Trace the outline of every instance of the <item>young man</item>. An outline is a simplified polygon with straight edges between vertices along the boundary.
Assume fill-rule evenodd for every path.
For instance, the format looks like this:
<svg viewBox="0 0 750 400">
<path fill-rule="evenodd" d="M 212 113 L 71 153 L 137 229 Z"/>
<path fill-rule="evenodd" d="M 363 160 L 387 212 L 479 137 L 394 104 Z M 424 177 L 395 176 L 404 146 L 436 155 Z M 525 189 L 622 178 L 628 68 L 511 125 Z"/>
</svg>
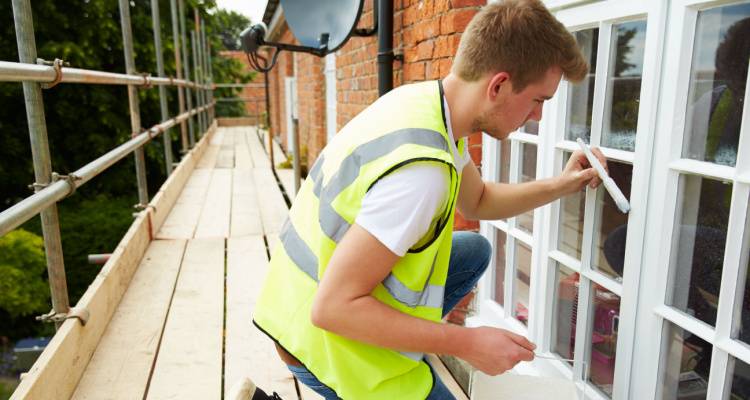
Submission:
<svg viewBox="0 0 750 400">
<path fill-rule="evenodd" d="M 276 342 L 280 356 L 299 380 L 328 399 L 441 399 L 453 398 L 422 357 L 424 353 L 449 354 L 463 359 L 481 371 L 496 376 L 522 361 L 532 361 L 535 346 L 522 336 L 492 327 L 468 328 L 439 322 L 443 316 L 474 286 L 489 262 L 491 247 L 483 237 L 474 233 L 452 232 L 455 208 L 468 219 L 499 219 L 523 213 L 590 185 L 595 188 L 600 182 L 580 151 L 573 154 L 560 177 L 515 185 L 483 182 L 466 149 L 466 137 L 479 130 L 501 140 L 529 120 L 540 120 L 544 101 L 553 96 L 562 77 L 580 82 L 588 68 L 572 36 L 538 0 L 509 0 L 485 6 L 474 18 L 463 35 L 451 72 L 444 80 L 402 86 L 385 95 L 352 120 L 331 141 L 315 163 L 294 204 L 272 255 L 270 270 L 256 308 L 253 322 Z"/>
</svg>

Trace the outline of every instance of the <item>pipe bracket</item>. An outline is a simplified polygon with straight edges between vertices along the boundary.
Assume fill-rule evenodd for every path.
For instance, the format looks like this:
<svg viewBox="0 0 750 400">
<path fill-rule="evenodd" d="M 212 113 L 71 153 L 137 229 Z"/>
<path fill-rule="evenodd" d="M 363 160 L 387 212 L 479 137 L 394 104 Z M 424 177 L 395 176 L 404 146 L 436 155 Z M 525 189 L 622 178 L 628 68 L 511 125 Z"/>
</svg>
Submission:
<svg viewBox="0 0 750 400">
<path fill-rule="evenodd" d="M 37 64 L 42 65 L 53 66 L 55 73 L 55 78 L 50 82 L 39 84 L 44 89 L 51 89 L 62 81 L 63 75 L 62 67 L 65 66 L 69 67 L 71 65 L 69 63 L 65 62 L 61 59 L 56 57 L 54 61 L 48 61 L 41 58 L 37 58 Z"/>
<path fill-rule="evenodd" d="M 90 313 L 87 309 L 83 308 L 71 307 L 67 313 L 57 313 L 53 308 L 49 313 L 41 315 L 36 317 L 36 320 L 43 322 L 62 322 L 68 319 L 77 318 L 84 327 L 88 321 L 90 317 Z"/>
</svg>

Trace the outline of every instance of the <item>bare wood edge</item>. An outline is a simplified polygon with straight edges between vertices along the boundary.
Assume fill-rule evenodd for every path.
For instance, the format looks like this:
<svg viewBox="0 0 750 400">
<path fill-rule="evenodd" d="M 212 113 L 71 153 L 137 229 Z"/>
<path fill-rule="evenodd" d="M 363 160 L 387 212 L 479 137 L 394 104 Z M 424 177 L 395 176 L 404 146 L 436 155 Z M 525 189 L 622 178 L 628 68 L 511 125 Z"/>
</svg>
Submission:
<svg viewBox="0 0 750 400">
<path fill-rule="evenodd" d="M 73 394 L 106 328 L 126 290 L 152 238 L 152 232 L 158 232 L 158 227 L 153 228 L 149 225 L 157 218 L 151 216 L 161 207 L 163 214 L 159 216 L 159 227 L 163 223 L 181 190 L 171 188 L 173 181 L 184 184 L 196 162 L 202 155 L 207 145 L 217 128 L 217 124 L 215 120 L 204 136 L 189 154 L 182 160 L 178 169 L 183 169 L 179 176 L 175 173 L 167 180 L 150 204 L 155 205 L 139 215 L 125 234 L 110 258 L 76 305 L 89 311 L 90 317 L 85 327 L 76 319 L 70 319 L 65 321 L 11 396 L 10 400 L 31 399 L 69 399 Z"/>
<path fill-rule="evenodd" d="M 457 400 L 469 400 L 469 398 L 460 386 L 439 357 L 433 354 L 426 354 L 426 358 L 444 384 Z"/>
</svg>

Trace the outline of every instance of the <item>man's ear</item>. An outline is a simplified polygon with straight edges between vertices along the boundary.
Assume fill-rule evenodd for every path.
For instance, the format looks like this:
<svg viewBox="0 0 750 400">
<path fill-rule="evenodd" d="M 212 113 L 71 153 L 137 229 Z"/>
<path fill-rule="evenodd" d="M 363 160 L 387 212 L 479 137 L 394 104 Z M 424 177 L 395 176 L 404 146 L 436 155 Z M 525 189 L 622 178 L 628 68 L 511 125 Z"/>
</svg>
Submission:
<svg viewBox="0 0 750 400">
<path fill-rule="evenodd" d="M 510 75 L 506 72 L 498 72 L 490 77 L 487 87 L 487 96 L 489 100 L 494 101 L 500 92 L 503 87 L 511 84 L 510 79 Z"/>
</svg>

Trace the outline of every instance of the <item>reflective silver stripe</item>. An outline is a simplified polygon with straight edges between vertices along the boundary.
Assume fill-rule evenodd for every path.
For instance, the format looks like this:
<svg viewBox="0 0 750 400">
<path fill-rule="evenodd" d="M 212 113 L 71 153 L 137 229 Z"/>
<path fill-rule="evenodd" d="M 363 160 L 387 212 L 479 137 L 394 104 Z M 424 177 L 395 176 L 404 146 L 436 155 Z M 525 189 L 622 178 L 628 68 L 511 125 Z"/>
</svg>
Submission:
<svg viewBox="0 0 750 400">
<path fill-rule="evenodd" d="M 280 239 L 288 256 L 300 269 L 317 282 L 318 264 L 317 258 L 307 244 L 303 241 L 294 228 L 290 220 L 288 218 L 283 227 L 280 235 Z"/>
<path fill-rule="evenodd" d="M 422 360 L 424 356 L 424 353 L 412 352 L 399 352 L 399 354 L 418 362 Z"/>
<path fill-rule="evenodd" d="M 423 291 L 419 292 L 408 288 L 391 273 L 386 278 L 382 283 L 391 295 L 400 302 L 410 307 L 423 306 L 438 308 L 442 308 L 445 287 L 437 285 L 427 285 Z"/>
<path fill-rule="evenodd" d="M 343 160 L 336 174 L 318 196 L 320 201 L 319 217 L 321 228 L 326 235 L 337 243 L 349 228 L 350 224 L 334 210 L 331 204 L 336 197 L 355 181 L 364 165 L 386 155 L 402 145 L 409 144 L 415 144 L 434 148 L 448 152 L 448 145 L 443 135 L 436 131 L 426 129 L 407 128 L 390 133 L 363 144 L 358 147 Z M 322 179 L 316 180 L 316 187 Z"/>
</svg>

